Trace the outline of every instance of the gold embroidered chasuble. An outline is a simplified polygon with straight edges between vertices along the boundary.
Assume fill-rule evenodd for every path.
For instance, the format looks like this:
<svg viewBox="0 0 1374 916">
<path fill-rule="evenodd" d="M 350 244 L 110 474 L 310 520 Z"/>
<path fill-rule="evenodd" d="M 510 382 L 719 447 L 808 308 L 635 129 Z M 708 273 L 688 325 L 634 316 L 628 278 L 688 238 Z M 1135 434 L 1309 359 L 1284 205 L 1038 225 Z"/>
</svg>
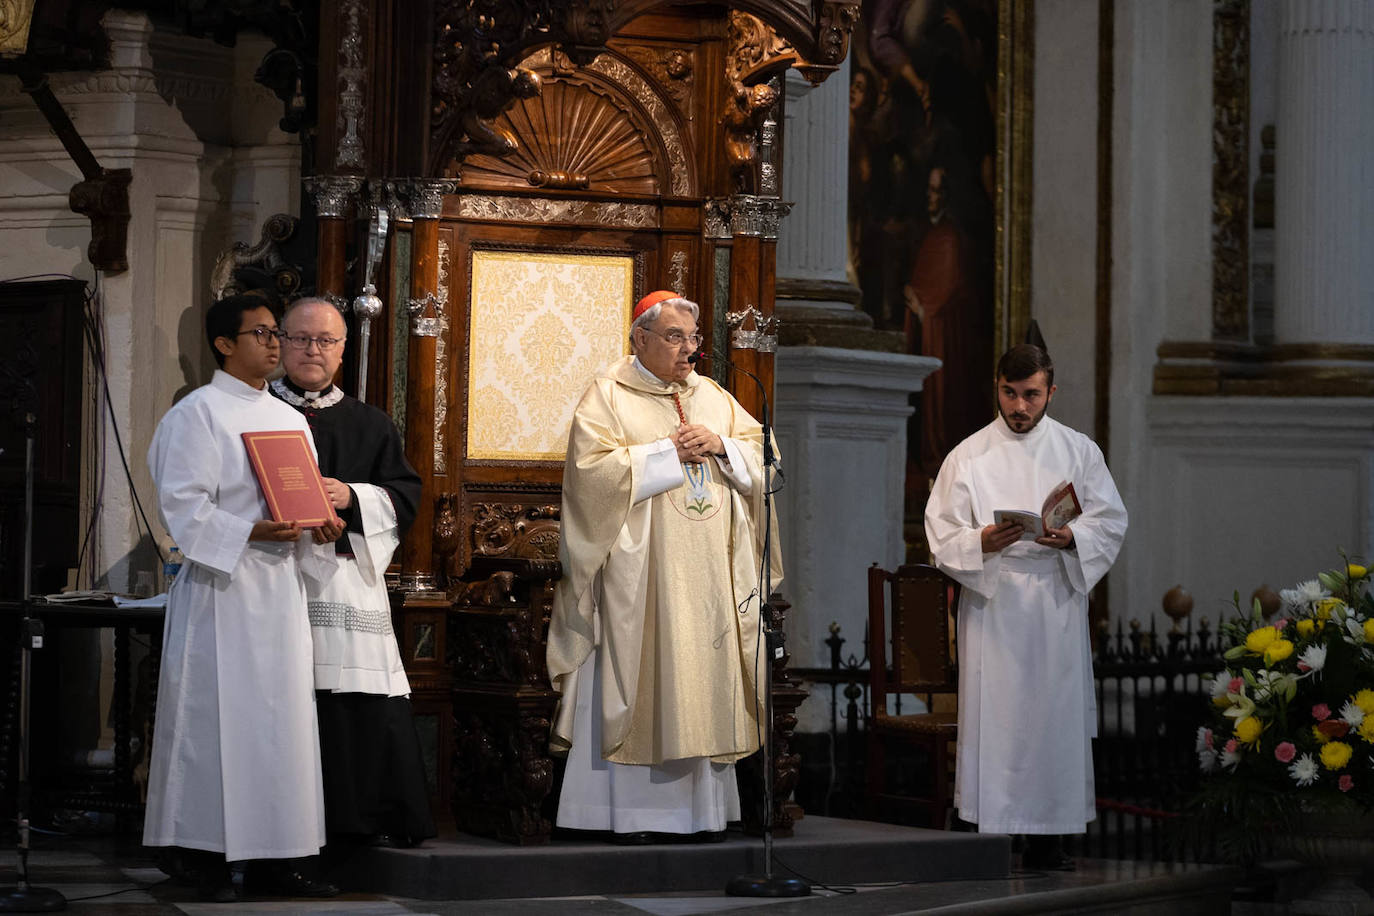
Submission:
<svg viewBox="0 0 1374 916">
<path fill-rule="evenodd" d="M 576 671 L 593 650 L 602 652 L 602 757 L 621 764 L 657 764 L 674 759 L 705 757 L 728 763 L 757 750 L 762 699 L 757 685 L 768 665 L 757 649 L 759 556 L 762 546 L 762 427 L 719 385 L 692 372 L 682 383 L 666 383 L 648 376 L 627 356 L 596 379 L 584 394 L 574 414 L 564 474 L 560 558 L 564 571 L 555 593 L 547 653 L 551 682 L 562 695 L 550 742 L 557 752 L 571 747 Z M 635 502 L 647 450 L 679 426 L 675 392 L 687 419 L 733 441 L 753 483 L 746 494 L 733 486 L 717 459 L 683 467 L 682 485 Z M 777 537 L 773 537 L 773 587 L 782 579 Z"/>
</svg>

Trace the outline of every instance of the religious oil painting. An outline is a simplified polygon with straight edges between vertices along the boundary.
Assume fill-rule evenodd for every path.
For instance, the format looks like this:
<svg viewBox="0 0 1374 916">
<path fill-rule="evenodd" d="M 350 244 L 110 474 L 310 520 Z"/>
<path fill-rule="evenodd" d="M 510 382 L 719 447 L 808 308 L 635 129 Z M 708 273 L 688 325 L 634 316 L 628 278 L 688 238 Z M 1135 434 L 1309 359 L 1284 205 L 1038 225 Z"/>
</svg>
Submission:
<svg viewBox="0 0 1374 916">
<path fill-rule="evenodd" d="M 561 461 L 564 457 L 574 406 L 585 388 L 599 371 L 627 352 L 636 260 L 629 254 L 604 255 L 523 251 L 477 250 L 472 252 L 469 345 L 467 456 L 471 459 Z"/>
<path fill-rule="evenodd" d="M 907 352 L 940 358 L 944 366 L 925 380 L 924 392 L 913 397 L 914 414 L 908 429 L 907 514 L 917 511 L 944 457 L 961 440 L 986 424 L 994 414 L 992 375 L 998 338 L 1005 332 L 1011 295 L 998 245 L 1012 222 L 1008 150 L 1010 106 L 1007 28 L 1013 13 L 1005 0 L 865 0 L 853 41 L 849 93 L 849 265 L 852 278 L 862 291 L 862 306 L 879 329 L 900 332 Z"/>
</svg>

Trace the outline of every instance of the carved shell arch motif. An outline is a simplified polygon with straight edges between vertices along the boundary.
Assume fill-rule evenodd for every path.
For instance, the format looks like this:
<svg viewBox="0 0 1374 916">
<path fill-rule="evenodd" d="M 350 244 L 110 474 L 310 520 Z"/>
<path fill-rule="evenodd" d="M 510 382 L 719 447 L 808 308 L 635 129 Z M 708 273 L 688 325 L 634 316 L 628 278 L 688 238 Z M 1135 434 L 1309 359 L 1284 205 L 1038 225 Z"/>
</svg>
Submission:
<svg viewBox="0 0 1374 916">
<path fill-rule="evenodd" d="M 506 189 L 541 187 L 630 194 L 692 196 L 697 185 L 694 165 L 672 106 L 632 64 L 607 51 L 583 68 L 554 67 L 553 53 L 546 48 L 525 59 L 521 66 L 537 71 L 543 79 L 543 89 L 539 97 L 519 100 L 496 120 L 497 125 L 511 131 L 519 141 L 519 149 L 502 158 L 473 154 L 461 166 L 463 188 Z"/>
</svg>

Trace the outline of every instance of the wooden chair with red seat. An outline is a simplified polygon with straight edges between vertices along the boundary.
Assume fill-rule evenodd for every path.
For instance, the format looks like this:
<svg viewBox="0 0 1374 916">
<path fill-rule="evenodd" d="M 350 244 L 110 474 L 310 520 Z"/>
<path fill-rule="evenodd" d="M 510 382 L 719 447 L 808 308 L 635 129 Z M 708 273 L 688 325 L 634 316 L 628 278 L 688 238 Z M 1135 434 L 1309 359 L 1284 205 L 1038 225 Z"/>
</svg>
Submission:
<svg viewBox="0 0 1374 916">
<path fill-rule="evenodd" d="M 953 615 L 959 592 L 958 584 L 934 566 L 905 564 L 892 573 L 874 564 L 868 571 L 870 670 L 869 713 L 866 719 L 867 753 L 866 793 L 870 816 L 910 824 L 909 811 L 919 815 L 915 822 L 943 829 L 952 798 L 951 786 L 950 745 L 957 737 L 957 672 L 953 635 Z M 925 791 L 905 794 L 889 783 L 887 770 L 888 752 L 892 744 L 924 749 L 930 762 Z M 889 714 L 889 695 L 921 695 L 929 712 L 911 714 Z"/>
</svg>

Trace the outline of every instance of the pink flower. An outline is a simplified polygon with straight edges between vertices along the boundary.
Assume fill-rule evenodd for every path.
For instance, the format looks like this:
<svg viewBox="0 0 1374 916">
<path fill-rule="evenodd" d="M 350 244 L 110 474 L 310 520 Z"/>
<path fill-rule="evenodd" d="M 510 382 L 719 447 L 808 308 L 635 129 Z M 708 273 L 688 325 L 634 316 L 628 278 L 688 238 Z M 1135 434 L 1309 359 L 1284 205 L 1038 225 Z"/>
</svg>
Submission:
<svg viewBox="0 0 1374 916">
<path fill-rule="evenodd" d="M 1305 662 L 1299 661 L 1297 665 L 1299 671 L 1304 672 L 1311 670 L 1309 665 Z"/>
<path fill-rule="evenodd" d="M 1240 693 L 1244 684 L 1243 678 L 1238 676 L 1231 679 L 1228 684 L 1227 689 L 1228 693 Z"/>
<path fill-rule="evenodd" d="M 1214 735 L 1211 729 L 1207 729 L 1205 735 L 1205 744 L 1208 749 L 1214 749 Z"/>
<path fill-rule="evenodd" d="M 1278 630 L 1281 631 L 1286 627 L 1289 622 L 1287 618 L 1281 618 L 1272 625 Z"/>
<path fill-rule="evenodd" d="M 1236 753 L 1238 749 L 1238 744 L 1237 739 L 1231 737 L 1224 746 L 1224 750 L 1229 753 Z"/>
<path fill-rule="evenodd" d="M 1274 754 L 1277 760 L 1283 763 L 1289 763 L 1294 759 L 1296 752 L 1295 746 L 1290 742 L 1281 742 L 1275 749 Z"/>
<path fill-rule="evenodd" d="M 1342 774 L 1338 781 L 1338 787 L 1343 792 L 1349 792 L 1353 787 L 1353 777 L 1349 774 Z"/>
<path fill-rule="evenodd" d="M 1328 706 L 1322 702 L 1313 706 L 1312 711 L 1313 717 L 1318 721 L 1324 721 L 1330 717 L 1331 712 Z"/>
</svg>

